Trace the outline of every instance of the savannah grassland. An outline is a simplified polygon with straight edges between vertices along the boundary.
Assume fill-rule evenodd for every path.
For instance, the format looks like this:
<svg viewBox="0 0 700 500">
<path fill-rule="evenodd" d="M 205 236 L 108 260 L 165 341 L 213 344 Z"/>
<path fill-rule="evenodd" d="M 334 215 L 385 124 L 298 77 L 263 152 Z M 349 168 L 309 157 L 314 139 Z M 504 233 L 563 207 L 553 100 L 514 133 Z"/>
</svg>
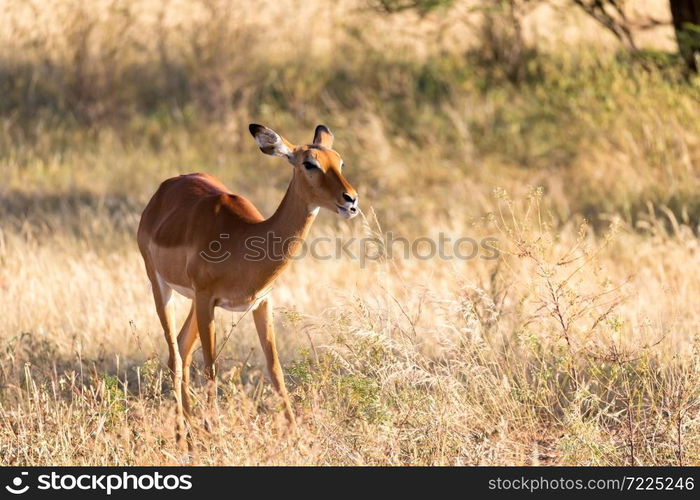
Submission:
<svg viewBox="0 0 700 500">
<path fill-rule="evenodd" d="M 464 3 L 426 15 L 378 13 L 362 1 L 259 1 L 253 10 L 224 0 L 0 1 L 0 464 L 175 464 L 186 460 L 174 445 L 174 413 L 163 338 L 134 236 L 140 213 L 160 181 L 179 173 L 210 171 L 270 216 L 281 199 L 291 174 L 288 164 L 260 155 L 246 129 L 250 121 L 266 124 L 295 142 L 309 142 L 316 123 L 329 125 L 346 164 L 345 174 L 360 194 L 361 216 L 349 222 L 322 211 L 309 236 L 375 237 L 389 231 L 402 237 L 496 237 L 502 256 L 496 260 L 403 259 L 400 252 L 364 263 L 349 258 L 296 261 L 274 288 L 278 343 L 299 426 L 288 433 L 266 374 L 251 315 L 217 312 L 220 347 L 218 409 L 205 406 L 200 352 L 195 353 L 193 381 L 199 423 L 206 411 L 215 423 L 210 433 L 196 427 L 190 464 L 700 464 L 700 195 L 700 89 L 697 79 L 683 77 L 669 27 L 638 34 L 644 50 L 637 58 L 624 53 L 610 36 L 572 8 L 535 10 L 524 18 L 524 47 L 519 45 L 503 10 L 472 14 Z M 630 2 L 668 20 L 665 1 Z M 184 319 L 188 304 L 178 301 L 178 315 Z"/>
</svg>

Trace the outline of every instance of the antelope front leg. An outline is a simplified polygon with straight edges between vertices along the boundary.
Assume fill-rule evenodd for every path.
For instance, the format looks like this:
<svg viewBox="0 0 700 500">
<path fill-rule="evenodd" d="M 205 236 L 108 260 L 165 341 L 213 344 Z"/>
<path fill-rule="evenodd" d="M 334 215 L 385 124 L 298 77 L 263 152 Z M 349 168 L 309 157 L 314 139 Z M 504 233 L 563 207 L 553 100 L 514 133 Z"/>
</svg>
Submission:
<svg viewBox="0 0 700 500">
<path fill-rule="evenodd" d="M 293 425 L 295 420 L 285 385 L 283 373 L 280 365 L 275 340 L 274 328 L 272 314 L 272 306 L 269 298 L 265 298 L 253 312 L 254 320 L 262 348 L 266 358 L 267 366 L 269 373 L 274 388 L 282 398 L 285 406 L 285 415 L 289 423 Z"/>
<path fill-rule="evenodd" d="M 188 316 L 177 338 L 180 355 L 182 362 L 182 398 L 184 414 L 187 423 L 191 425 L 191 419 L 192 411 L 189 392 L 190 372 L 190 368 L 194 343 L 197 337 L 198 330 L 195 315 L 195 304 L 192 303 Z M 188 445 L 191 445 L 191 437 L 188 428 Z"/>
<path fill-rule="evenodd" d="M 208 296 L 198 295 L 195 298 L 195 316 L 197 323 L 202 349 L 205 367 L 205 375 L 208 380 L 208 403 L 210 408 L 216 407 L 216 370 L 215 366 L 216 356 L 216 339 L 214 323 L 214 302 L 212 298 Z M 211 427 L 205 419 L 205 426 L 211 431 Z"/>
</svg>

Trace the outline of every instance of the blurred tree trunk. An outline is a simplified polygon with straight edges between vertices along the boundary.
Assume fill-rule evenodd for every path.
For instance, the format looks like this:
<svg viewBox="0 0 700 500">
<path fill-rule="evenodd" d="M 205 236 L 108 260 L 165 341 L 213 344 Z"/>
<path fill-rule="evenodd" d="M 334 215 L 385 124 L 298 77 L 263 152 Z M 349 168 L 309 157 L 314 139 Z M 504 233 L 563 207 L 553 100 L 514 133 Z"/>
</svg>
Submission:
<svg viewBox="0 0 700 500">
<path fill-rule="evenodd" d="M 684 59 L 689 70 L 693 72 L 698 72 L 698 59 L 700 56 L 700 0 L 670 0 L 671 11 L 680 53 Z"/>
</svg>

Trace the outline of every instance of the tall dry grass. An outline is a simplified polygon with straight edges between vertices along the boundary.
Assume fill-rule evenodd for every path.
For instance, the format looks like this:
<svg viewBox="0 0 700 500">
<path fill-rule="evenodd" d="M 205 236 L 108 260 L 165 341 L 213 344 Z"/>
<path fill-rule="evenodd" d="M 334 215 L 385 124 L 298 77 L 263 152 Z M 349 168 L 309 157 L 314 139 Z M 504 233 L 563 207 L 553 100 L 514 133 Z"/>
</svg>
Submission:
<svg viewBox="0 0 700 500">
<path fill-rule="evenodd" d="M 261 157 L 244 127 L 252 120 L 267 124 L 297 142 L 307 141 L 317 121 L 332 127 L 350 180 L 360 193 L 364 219 L 348 223 L 322 213 L 310 236 L 439 236 L 497 237 L 502 258 L 461 260 L 384 258 L 369 261 L 304 259 L 294 263 L 275 288 L 275 311 L 281 355 L 300 426 L 287 435 L 265 373 L 251 319 L 218 312 L 217 329 L 223 350 L 219 404 L 212 433 L 196 430 L 194 464 L 698 464 L 700 457 L 697 312 L 700 132 L 697 82 L 683 80 L 671 55 L 651 50 L 641 62 L 609 48 L 601 31 L 556 32 L 555 26 L 581 26 L 585 21 L 568 11 L 556 14 L 550 29 L 528 34 L 527 50 L 512 58 L 509 29 L 493 29 L 459 11 L 420 18 L 382 16 L 363 3 L 264 2 L 253 12 L 223 1 L 77 2 L 3 2 L 0 52 L 0 168 L 2 172 L 0 243 L 0 464 L 155 464 L 183 462 L 172 441 L 174 421 L 161 332 L 133 237 L 140 211 L 160 180 L 179 173 L 209 170 L 271 215 L 291 175 L 287 167 Z M 651 43 L 658 49 L 669 45 L 663 30 Z M 199 354 L 195 354 L 195 380 L 201 381 Z"/>
</svg>

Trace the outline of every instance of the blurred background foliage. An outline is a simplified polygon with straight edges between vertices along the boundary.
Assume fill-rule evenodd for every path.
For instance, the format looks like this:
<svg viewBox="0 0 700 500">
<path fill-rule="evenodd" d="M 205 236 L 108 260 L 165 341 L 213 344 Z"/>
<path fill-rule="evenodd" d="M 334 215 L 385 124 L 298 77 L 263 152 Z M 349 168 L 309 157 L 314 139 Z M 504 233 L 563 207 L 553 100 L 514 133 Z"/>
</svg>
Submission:
<svg viewBox="0 0 700 500">
<path fill-rule="evenodd" d="M 253 192 L 265 189 L 255 184 L 259 171 L 244 166 L 254 152 L 245 127 L 249 121 L 262 121 L 300 143 L 317 122 L 325 122 L 337 133 L 339 147 L 368 196 L 381 211 L 383 197 L 401 185 L 420 206 L 467 185 L 474 194 L 463 208 L 475 215 L 485 208 L 478 201 L 496 185 L 542 184 L 552 196 L 553 208 L 564 218 L 580 213 L 595 221 L 616 212 L 631 222 L 649 205 L 666 207 L 696 225 L 700 217 L 698 196 L 698 85 L 685 49 L 697 41 L 692 23 L 674 31 L 669 2 L 502 0 L 494 2 L 445 0 L 401 0 L 322 2 L 263 2 L 253 11 L 224 0 L 172 0 L 156 3 L 133 0 L 2 1 L 3 26 L 0 41 L 0 164 L 5 172 L 3 192 L 80 190 L 98 193 L 125 193 L 140 203 L 163 175 L 209 169 Z M 287 175 L 282 169 L 269 175 L 282 186 Z M 679 54 L 677 38 L 691 40 Z M 698 12 L 691 0 L 687 16 Z"/>
</svg>

